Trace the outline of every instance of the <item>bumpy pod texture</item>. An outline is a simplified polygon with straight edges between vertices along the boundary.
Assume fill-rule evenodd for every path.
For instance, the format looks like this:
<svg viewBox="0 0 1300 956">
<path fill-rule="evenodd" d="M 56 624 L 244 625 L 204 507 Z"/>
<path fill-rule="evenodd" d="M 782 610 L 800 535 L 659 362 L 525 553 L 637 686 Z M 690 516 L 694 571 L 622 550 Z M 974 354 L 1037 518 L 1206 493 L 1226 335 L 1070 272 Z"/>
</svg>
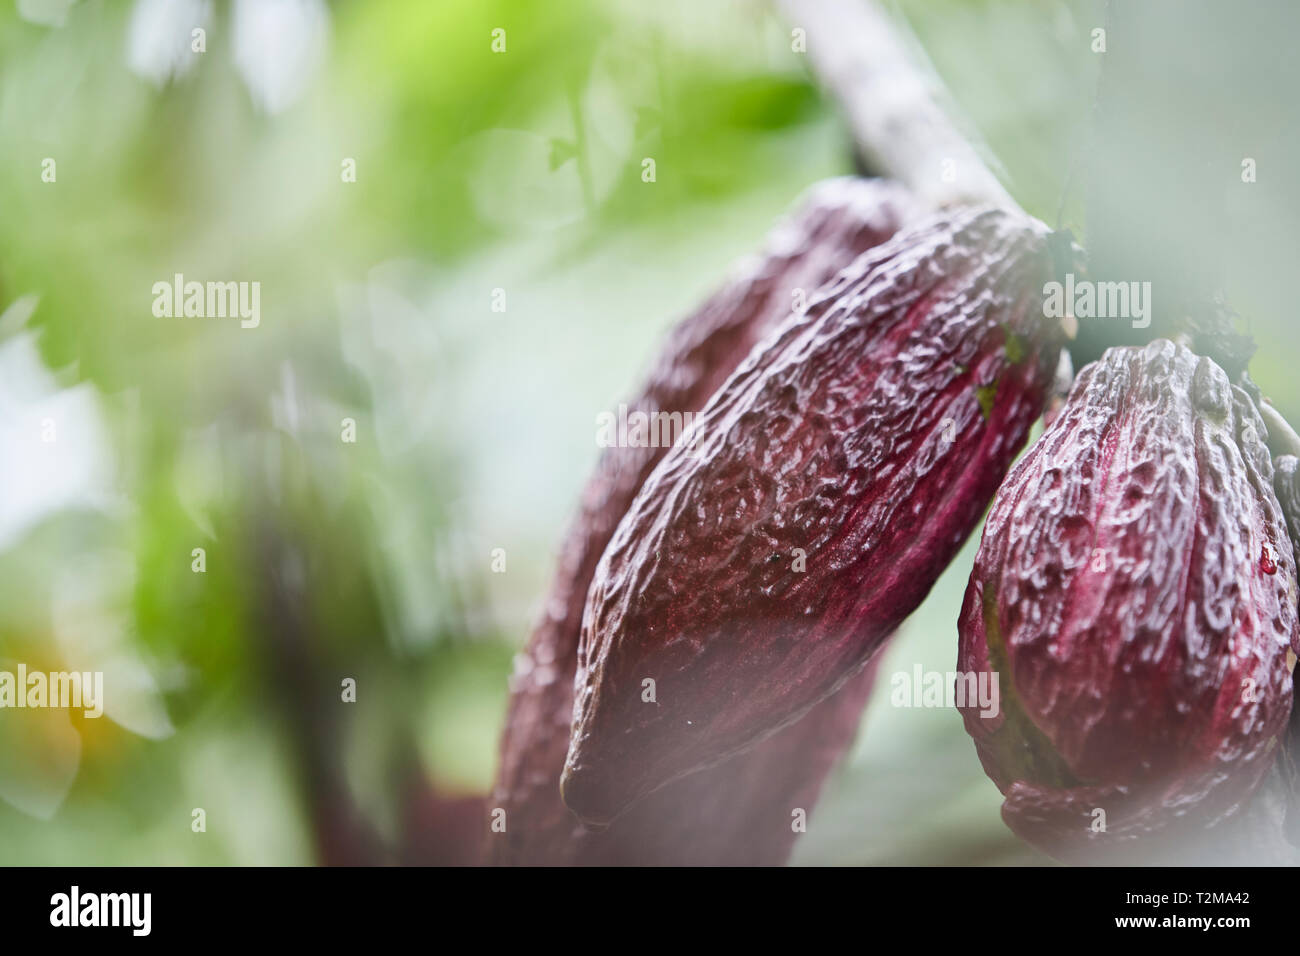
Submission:
<svg viewBox="0 0 1300 956">
<path fill-rule="evenodd" d="M 1018 835 L 1063 860 L 1125 859 L 1143 842 L 1152 851 L 1177 838 L 1183 822 L 1207 827 L 1235 812 L 1269 770 L 1292 700 L 1286 650 L 1297 641 L 1295 563 L 1274 491 L 1263 423 L 1250 400 L 1212 361 L 1161 339 L 1144 348 L 1114 348 L 1081 373 L 1061 414 L 1002 484 L 987 522 L 960 619 L 959 671 L 999 674 L 1002 712 L 985 719 L 972 707 L 962 713 L 985 769 L 1004 794 L 1003 818 Z"/>
<path fill-rule="evenodd" d="M 667 447 L 633 446 L 606 448 L 585 489 L 577 515 L 562 546 L 554 582 L 543 613 L 517 663 L 501 747 L 500 767 L 491 805 L 507 810 L 506 833 L 494 834 L 490 845 L 494 862 L 511 864 L 582 863 L 596 841 L 562 804 L 559 787 L 573 712 L 573 685 L 583 608 L 598 560 L 643 481 L 667 451 Z M 762 337 L 789 315 L 799 289 L 817 309 L 815 290 L 863 252 L 887 240 L 914 211 L 910 196 L 896 183 L 838 178 L 813 186 L 793 216 L 773 230 L 762 253 L 739 263 L 730 281 L 672 330 L 638 396 L 628 402 L 630 412 L 698 412 Z M 707 856 L 711 849 L 721 854 L 723 835 L 735 829 L 731 843 L 743 842 L 750 797 L 735 793 L 725 777 L 713 780 L 726 823 L 666 795 L 654 818 L 647 817 L 630 829 L 625 843 L 616 829 L 603 835 L 599 856 L 604 861 L 636 862 L 636 847 L 649 845 L 654 819 L 673 820 L 674 834 L 663 833 L 648 861 L 679 862 L 678 851 L 699 862 L 724 862 Z M 845 689 L 853 704 L 826 707 L 789 733 L 809 742 L 809 747 L 773 745 L 774 752 L 794 762 L 783 765 L 792 787 L 806 788 L 809 778 L 821 782 L 822 739 L 851 740 L 842 709 L 861 709 L 866 694 Z M 767 756 L 754 755 L 755 766 L 773 763 Z M 763 840 L 754 832 L 748 839 L 758 845 Z"/>
<path fill-rule="evenodd" d="M 696 419 L 696 444 L 673 448 L 648 477 L 605 552 L 588 597 L 579 658 L 573 733 L 563 781 L 566 804 L 588 822 L 609 822 L 648 793 L 754 744 L 797 719 L 856 673 L 920 601 L 970 533 L 1043 406 L 1058 360 L 1057 330 L 1042 318 L 1041 289 L 1050 271 L 1043 226 L 1021 216 L 989 208 L 946 214 L 904 230 L 836 277 L 820 307 L 789 320 L 753 352 Z M 655 680 L 655 703 L 642 700 L 645 680 Z"/>
</svg>

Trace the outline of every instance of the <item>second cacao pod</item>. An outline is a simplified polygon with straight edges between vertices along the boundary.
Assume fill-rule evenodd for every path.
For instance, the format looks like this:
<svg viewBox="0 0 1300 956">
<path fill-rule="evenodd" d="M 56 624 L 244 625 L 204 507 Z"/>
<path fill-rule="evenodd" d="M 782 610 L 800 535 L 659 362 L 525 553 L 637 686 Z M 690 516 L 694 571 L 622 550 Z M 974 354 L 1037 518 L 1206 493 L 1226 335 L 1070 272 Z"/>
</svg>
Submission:
<svg viewBox="0 0 1300 956">
<path fill-rule="evenodd" d="M 1184 821 L 1202 830 L 1237 812 L 1271 766 L 1292 702 L 1287 650 L 1297 646 L 1295 561 L 1277 499 L 1263 422 L 1250 399 L 1215 363 L 1167 340 L 1141 348 L 1114 348 L 1083 370 L 1059 416 L 1003 483 L 988 518 L 960 619 L 959 673 L 997 675 L 1003 707 L 993 716 L 965 706 L 963 716 L 985 769 L 1004 794 L 1003 818 L 1017 834 L 1062 860 L 1119 862 L 1129 850 L 1151 853 L 1185 836 Z"/>
</svg>

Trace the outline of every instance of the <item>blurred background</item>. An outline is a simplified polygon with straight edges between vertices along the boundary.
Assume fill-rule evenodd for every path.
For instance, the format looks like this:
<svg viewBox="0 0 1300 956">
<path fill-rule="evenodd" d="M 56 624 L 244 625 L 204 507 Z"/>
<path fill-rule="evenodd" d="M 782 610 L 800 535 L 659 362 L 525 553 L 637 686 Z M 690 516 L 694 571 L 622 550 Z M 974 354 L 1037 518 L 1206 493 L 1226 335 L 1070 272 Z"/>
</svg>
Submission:
<svg viewBox="0 0 1300 956">
<path fill-rule="evenodd" d="M 595 417 L 632 392 L 665 330 L 715 287 L 810 183 L 853 170 L 853 145 L 839 114 L 791 46 L 790 26 L 760 0 L 586 0 L 434 2 L 427 0 L 0 0 L 0 666 L 104 671 L 109 692 L 102 720 L 60 710 L 0 711 L 0 864 L 279 864 L 379 860 L 435 862 L 483 821 L 470 798 L 490 788 L 512 661 L 540 608 L 559 539 L 597 455 Z M 1226 211 L 1211 221 L 1191 207 L 1165 226 L 1177 234 L 1213 229 L 1228 298 L 1264 346 L 1251 374 L 1294 420 L 1300 417 L 1300 385 L 1291 371 L 1293 227 L 1300 202 L 1290 66 L 1280 51 L 1297 15 L 1280 2 L 1239 14 L 1241 30 L 1190 50 L 1175 6 L 1136 62 L 1151 75 L 1194 76 L 1234 118 L 1231 127 L 1206 127 L 1202 116 L 1137 111 L 1107 155 L 1137 158 L 1151 122 L 1224 145 Z M 896 671 L 953 669 L 957 612 L 973 541 L 891 646 L 852 757 L 830 781 L 794 863 L 1042 863 L 1002 826 L 999 803 L 953 710 L 891 708 L 887 680 Z M 1086 240 L 1087 173 L 1103 57 L 1091 44 L 1108 11 L 1090 0 L 930 0 L 889 6 L 951 90 L 965 126 L 987 141 L 1010 191 L 1029 212 Z M 155 317 L 152 286 L 175 276 L 261 283 L 261 321 Z M 1258 160 L 1258 181 L 1241 185 L 1235 155 Z M 345 680 L 355 680 L 355 703 L 340 702 Z"/>
</svg>

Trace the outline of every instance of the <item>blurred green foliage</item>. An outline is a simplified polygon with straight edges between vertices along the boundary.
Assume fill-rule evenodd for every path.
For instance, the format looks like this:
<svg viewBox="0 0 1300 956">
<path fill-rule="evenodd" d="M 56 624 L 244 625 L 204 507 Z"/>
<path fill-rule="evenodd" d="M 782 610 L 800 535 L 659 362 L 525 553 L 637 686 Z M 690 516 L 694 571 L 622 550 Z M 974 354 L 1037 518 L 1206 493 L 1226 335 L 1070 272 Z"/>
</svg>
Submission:
<svg viewBox="0 0 1300 956">
<path fill-rule="evenodd" d="M 761 3 L 339 1 L 328 6 L 328 39 L 299 99 L 273 115 L 259 109 L 237 52 L 236 8 L 218 3 L 192 68 L 158 86 L 128 66 L 133 4 L 81 0 L 58 28 L 22 20 L 11 3 L 0 8 L 0 302 L 0 349 L 36 349 L 35 386 L 11 401 L 4 467 L 20 475 L 40 454 L 36 427 L 59 396 L 87 390 L 86 429 L 62 432 L 48 473 L 87 476 L 43 505 L 35 488 L 0 534 L 0 657 L 78 664 L 73 621 L 94 620 L 112 654 L 131 662 L 135 718 L 73 722 L 76 754 L 59 727 L 58 760 L 0 761 L 0 863 L 307 863 L 322 857 L 312 818 L 322 779 L 344 790 L 389 844 L 402 841 L 403 780 L 414 773 L 447 794 L 481 792 L 490 786 L 511 658 L 536 615 L 559 537 L 595 455 L 594 416 L 629 392 L 663 332 L 716 284 L 809 183 L 851 170 L 852 147 L 834 109 L 790 50 L 788 29 Z M 1067 188 L 1068 169 L 1083 145 L 1098 66 L 1086 43 L 1099 3 L 913 2 L 897 8 L 1003 166 L 1012 193 L 1039 217 L 1080 225 L 1083 192 Z M 1012 862 L 1036 859 L 1009 836 L 956 713 L 890 709 L 885 692 L 873 701 L 854 760 L 831 782 L 797 862 Z M 172 277 L 260 281 L 263 319 L 255 330 L 224 320 L 155 318 L 151 286 Z M 946 671 L 955 659 L 954 627 L 970 546 L 892 647 L 881 680 L 915 662 Z M 293 715 L 337 711 L 344 677 L 357 679 L 357 702 L 309 733 Z M 50 809 L 40 820 L 4 801 L 13 786 L 33 786 Z M 1300 398 L 1271 357 L 1261 364 L 1267 384 L 1293 402 Z M 191 832 L 193 808 L 206 809 L 207 833 Z M 506 574 L 491 572 L 492 549 L 507 552 Z M 57 183 L 41 180 L 43 159 L 57 160 Z M 356 421 L 357 443 L 341 441 L 343 419 Z M 490 49 L 495 28 L 507 29 L 504 55 Z M 656 160 L 655 182 L 642 181 L 643 158 Z M 205 549 L 206 572 L 193 572 L 193 548 Z M 342 182 L 341 163 L 351 158 L 357 182 Z M 506 312 L 491 310 L 495 289 L 507 294 Z"/>
</svg>

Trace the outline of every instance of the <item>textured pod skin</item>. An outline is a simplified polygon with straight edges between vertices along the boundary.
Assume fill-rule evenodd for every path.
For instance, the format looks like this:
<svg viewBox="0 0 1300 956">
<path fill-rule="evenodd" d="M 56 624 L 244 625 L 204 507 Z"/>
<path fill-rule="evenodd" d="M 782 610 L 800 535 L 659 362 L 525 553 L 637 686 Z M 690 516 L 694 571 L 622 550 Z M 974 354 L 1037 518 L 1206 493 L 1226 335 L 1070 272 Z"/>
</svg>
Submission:
<svg viewBox="0 0 1300 956">
<path fill-rule="evenodd" d="M 998 672 L 1002 711 L 986 719 L 967 707 L 962 714 L 986 771 L 1005 795 L 1003 818 L 1019 836 L 1061 859 L 1118 861 L 1137 851 L 1170 845 L 1184 822 L 1207 827 L 1237 812 L 1269 769 L 1291 707 L 1287 649 L 1297 641 L 1295 563 L 1274 491 L 1263 423 L 1247 395 L 1212 361 L 1162 339 L 1144 348 L 1114 348 L 1083 371 L 1060 415 L 1007 478 L 990 512 L 960 617 L 959 672 Z M 1097 808 L 1105 812 L 1105 831 L 1095 828 Z"/>
<path fill-rule="evenodd" d="M 652 447 L 613 447 L 605 450 L 584 492 L 577 515 L 562 546 L 555 578 L 541 617 L 516 665 L 492 806 L 507 810 L 507 830 L 490 841 L 492 861 L 503 864 L 559 864 L 576 862 L 585 831 L 561 802 L 559 788 L 573 712 L 573 684 L 583 609 L 595 568 L 617 525 L 647 476 L 668 449 Z M 673 328 L 638 396 L 628 403 L 629 410 L 697 412 L 763 336 L 790 314 L 796 288 L 809 295 L 861 253 L 888 239 L 913 212 L 913 203 L 903 188 L 888 182 L 836 178 L 813 186 L 793 216 L 773 230 L 762 253 L 738 264 L 731 279 L 700 308 Z M 835 717 L 811 718 L 805 733 L 820 738 L 825 725 L 839 727 Z M 697 814 L 698 827 L 716 839 L 717 828 Z M 684 838 L 692 853 L 698 853 L 700 844 Z M 653 851 L 662 855 L 671 849 L 665 845 Z M 690 810 L 676 811 L 688 820 Z"/>
<path fill-rule="evenodd" d="M 1022 216 L 988 208 L 945 214 L 904 230 L 837 276 L 820 305 L 784 324 L 751 355 L 696 419 L 697 446 L 673 448 L 646 481 L 605 552 L 588 597 L 580 652 L 573 732 L 562 786 L 567 805 L 589 823 L 606 823 L 658 788 L 745 749 L 797 719 L 856 673 L 922 599 L 969 534 L 1042 408 L 1057 365 L 1059 330 L 1042 319 L 1041 288 L 1050 271 L 1043 226 Z M 642 702 L 642 681 L 656 680 L 656 703 Z"/>
</svg>

